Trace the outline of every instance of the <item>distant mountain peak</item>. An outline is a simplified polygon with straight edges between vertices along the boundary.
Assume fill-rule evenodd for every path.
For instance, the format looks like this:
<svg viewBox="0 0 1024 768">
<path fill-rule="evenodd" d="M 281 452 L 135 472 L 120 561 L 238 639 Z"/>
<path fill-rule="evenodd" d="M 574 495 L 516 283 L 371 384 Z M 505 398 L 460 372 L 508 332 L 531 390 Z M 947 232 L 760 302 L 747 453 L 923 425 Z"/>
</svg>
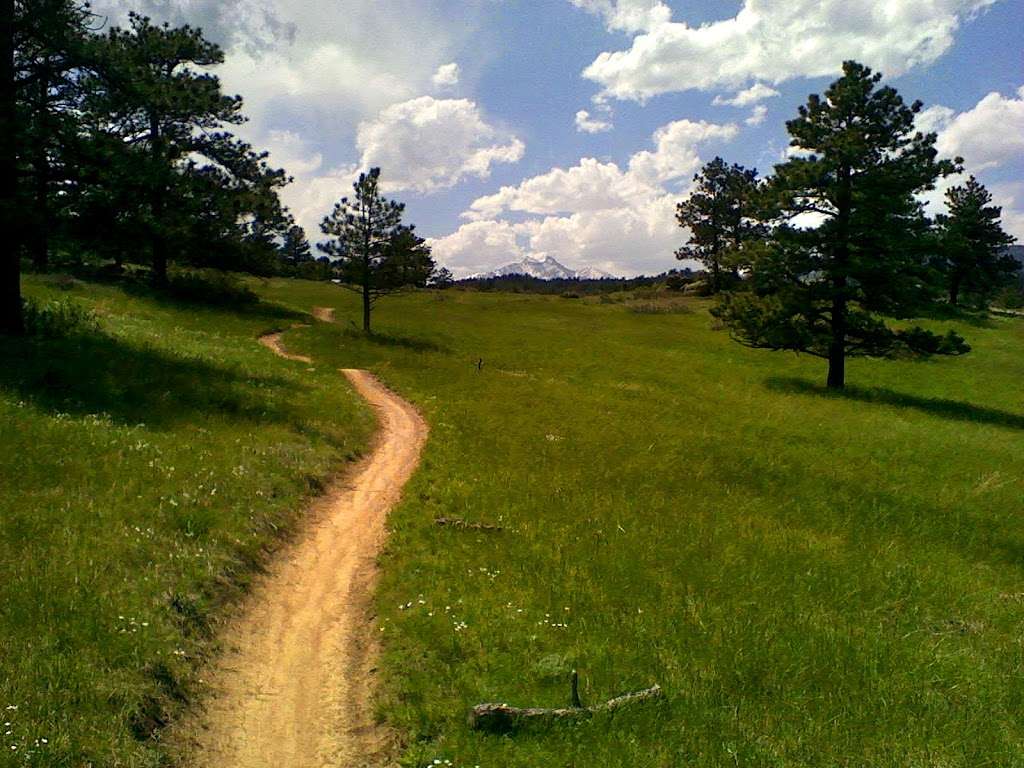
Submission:
<svg viewBox="0 0 1024 768">
<path fill-rule="evenodd" d="M 613 277 L 608 273 L 590 266 L 577 271 L 564 266 L 551 255 L 527 257 L 517 262 L 510 263 L 488 272 L 471 275 L 468 279 L 486 279 L 514 275 L 524 275 L 544 280 L 567 279 L 582 279 L 586 280 L 607 279 Z"/>
</svg>

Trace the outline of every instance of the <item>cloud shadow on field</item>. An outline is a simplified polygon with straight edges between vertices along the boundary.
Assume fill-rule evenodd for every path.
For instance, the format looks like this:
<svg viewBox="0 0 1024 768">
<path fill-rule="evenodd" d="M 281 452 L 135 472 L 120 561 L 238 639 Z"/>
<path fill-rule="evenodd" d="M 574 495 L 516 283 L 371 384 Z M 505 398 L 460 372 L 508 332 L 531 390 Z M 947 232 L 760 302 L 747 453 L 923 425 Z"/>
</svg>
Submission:
<svg viewBox="0 0 1024 768">
<path fill-rule="evenodd" d="M 1024 430 L 1024 415 L 949 399 L 918 396 L 880 387 L 869 388 L 849 385 L 843 390 L 835 390 L 797 378 L 774 377 L 766 380 L 765 387 L 772 391 L 848 400 L 915 410 L 945 419 Z"/>
</svg>

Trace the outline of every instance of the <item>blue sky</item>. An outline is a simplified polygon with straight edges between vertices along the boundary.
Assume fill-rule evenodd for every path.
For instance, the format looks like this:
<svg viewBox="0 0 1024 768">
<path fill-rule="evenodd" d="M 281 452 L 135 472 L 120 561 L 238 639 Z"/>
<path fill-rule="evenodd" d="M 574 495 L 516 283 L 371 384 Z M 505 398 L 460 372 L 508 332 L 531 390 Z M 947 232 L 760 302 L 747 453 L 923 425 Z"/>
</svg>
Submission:
<svg viewBox="0 0 1024 768">
<path fill-rule="evenodd" d="M 855 58 L 883 72 L 906 99 L 926 102 L 921 127 L 938 132 L 940 151 L 961 155 L 1004 206 L 1004 226 L 1024 241 L 1024 5 L 1016 0 L 807 0 L 434 0 L 101 0 L 93 5 L 117 24 L 133 8 L 160 20 L 198 25 L 225 48 L 227 61 L 218 71 L 228 91 L 242 94 L 251 117 L 244 134 L 296 178 L 284 197 L 314 242 L 318 223 L 362 167 L 379 164 L 390 195 L 407 203 L 407 217 L 431 241 L 437 259 L 462 275 L 524 258 L 551 256 L 574 268 L 592 265 L 619 274 L 656 273 L 677 265 L 671 253 L 687 236 L 673 222 L 674 202 L 686 195 L 694 171 L 717 154 L 768 173 L 788 145 L 784 124 L 811 92 L 821 92 L 837 74 L 843 58 Z"/>
</svg>

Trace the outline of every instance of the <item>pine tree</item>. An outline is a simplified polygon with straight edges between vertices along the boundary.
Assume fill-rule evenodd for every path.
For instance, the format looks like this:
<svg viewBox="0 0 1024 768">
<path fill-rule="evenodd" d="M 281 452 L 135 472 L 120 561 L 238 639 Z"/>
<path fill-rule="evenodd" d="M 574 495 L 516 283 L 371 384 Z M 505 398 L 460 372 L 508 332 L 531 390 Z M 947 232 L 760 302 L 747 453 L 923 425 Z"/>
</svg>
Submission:
<svg viewBox="0 0 1024 768">
<path fill-rule="evenodd" d="M 318 243 L 318 249 L 333 258 L 343 285 L 361 294 L 363 307 L 363 328 L 366 333 L 371 333 L 371 309 L 379 298 L 409 286 L 425 284 L 434 267 L 429 248 L 414 232 L 412 227 L 401 225 L 404 204 L 384 198 L 379 191 L 380 168 L 373 168 L 367 173 L 361 173 L 353 188 L 355 193 L 353 198 L 343 197 L 321 224 L 321 231 L 331 239 Z"/>
<path fill-rule="evenodd" d="M 53 177 L 51 164 L 55 137 L 66 121 L 56 114 L 56 106 L 67 86 L 67 71 L 85 33 L 85 25 L 90 16 L 88 9 L 68 0 L 0 0 L 0 226 L 4 233 L 5 251 L 0 258 L 0 332 L 18 334 L 24 331 L 20 285 L 21 257 L 26 245 L 32 247 L 38 264 L 44 265 L 47 248 L 49 184 Z"/>
<path fill-rule="evenodd" d="M 845 383 L 845 360 L 850 355 L 887 357 L 901 350 L 924 354 L 958 354 L 970 349 L 954 332 L 942 338 L 921 329 L 894 330 L 885 323 L 883 316 L 908 316 L 932 299 L 927 273 L 928 225 L 916 194 L 933 188 L 937 179 L 956 171 L 958 161 L 936 160 L 935 135 L 915 132 L 914 120 L 922 105 L 919 101 L 907 106 L 893 87 L 877 87 L 882 76 L 851 60 L 843 65 L 843 76 L 829 87 L 823 97 L 812 94 L 795 119 L 787 123 L 792 145 L 806 153 L 777 166 L 767 186 L 766 203 L 773 230 L 751 267 L 751 290 L 730 296 L 714 311 L 730 326 L 736 338 L 749 346 L 802 351 L 828 360 L 828 387 L 841 389 Z"/>
<path fill-rule="evenodd" d="M 297 268 L 304 263 L 311 262 L 314 258 L 311 252 L 311 247 L 306 237 L 304 229 L 300 226 L 294 224 L 286 230 L 280 249 L 281 259 L 288 267 Z"/>
<path fill-rule="evenodd" d="M 724 288 L 723 271 L 733 274 L 742 266 L 744 245 L 760 235 L 760 226 L 754 218 L 754 199 L 758 188 L 757 171 L 735 164 L 730 166 L 719 156 L 704 166 L 694 178 L 695 188 L 689 197 L 677 205 L 677 220 L 680 226 L 691 230 L 688 244 L 676 251 L 676 257 L 681 260 L 692 259 L 700 262 L 711 272 L 711 289 L 715 294 Z"/>
<path fill-rule="evenodd" d="M 0 0 L 0 227 L 3 231 L 6 245 L 0 264 L 0 333 L 21 334 L 24 330 L 20 281 L 20 268 L 22 229 L 16 209 L 18 194 L 17 166 L 18 124 L 16 117 L 15 27 L 16 16 L 14 0 Z"/>
<path fill-rule="evenodd" d="M 949 304 L 957 305 L 963 291 L 976 294 L 983 299 L 988 298 L 993 290 L 1008 282 L 1020 267 L 1006 252 L 1006 247 L 1014 242 L 1014 238 L 1003 231 L 1000 221 L 1001 207 L 992 205 L 992 194 L 971 175 L 965 185 L 952 187 L 946 192 L 947 213 L 936 218 L 944 270 L 948 280 Z"/>
<path fill-rule="evenodd" d="M 202 181 L 209 181 L 232 160 L 240 163 L 253 160 L 245 157 L 247 147 L 223 131 L 224 126 L 243 122 L 241 97 L 222 95 L 218 78 L 202 70 L 224 62 L 221 48 L 204 39 L 200 30 L 187 26 L 175 28 L 153 25 L 148 18 L 132 13 L 128 29 L 115 28 L 94 43 L 93 60 L 94 77 L 89 80 L 90 93 L 85 104 L 85 118 L 95 129 L 119 139 L 118 148 L 130 153 L 130 162 L 120 162 L 121 182 L 137 187 L 140 193 L 135 220 L 149 244 L 154 283 L 165 284 L 173 247 L 193 225 L 181 202 L 193 199 Z M 182 169 L 197 170 L 194 154 L 214 159 L 221 168 L 206 168 L 206 178 L 182 182 Z M 124 179 L 126 172 L 135 178 Z"/>
<path fill-rule="evenodd" d="M 36 269 L 45 269 L 48 264 L 51 236 L 59 209 L 67 200 L 68 185 L 76 176 L 80 158 L 76 152 L 80 137 L 76 111 L 81 95 L 78 75 L 85 61 L 88 32 L 87 26 L 94 18 L 88 7 L 69 0 L 36 0 L 22 9 L 16 40 L 16 65 L 18 76 L 18 117 L 23 127 L 19 149 L 19 170 L 26 183 L 22 195 L 24 209 L 30 213 L 26 218 L 26 243 Z"/>
<path fill-rule="evenodd" d="M 443 289 L 451 287 L 454 283 L 454 277 L 452 272 L 446 267 L 437 267 L 430 277 L 428 283 L 432 288 Z"/>
</svg>

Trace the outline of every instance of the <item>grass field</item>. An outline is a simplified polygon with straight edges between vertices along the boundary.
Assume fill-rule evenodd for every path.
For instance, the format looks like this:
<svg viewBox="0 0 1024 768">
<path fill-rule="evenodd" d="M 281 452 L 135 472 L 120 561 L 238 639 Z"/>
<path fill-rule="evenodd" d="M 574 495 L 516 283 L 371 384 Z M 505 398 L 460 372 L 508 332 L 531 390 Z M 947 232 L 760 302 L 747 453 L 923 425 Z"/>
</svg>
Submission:
<svg viewBox="0 0 1024 768">
<path fill-rule="evenodd" d="M 355 332 L 356 298 L 330 285 L 273 279 L 257 288 L 270 303 L 243 314 L 165 306 L 106 287 L 81 287 L 69 293 L 103 313 L 100 340 L 45 342 L 3 351 L 10 364 L 0 374 L 0 448 L 5 500 L 0 593 L 0 706 L 17 706 L 7 738 L 20 749 L 12 765 L 151 765 L 162 753 L 133 739 L 131 724 L 150 696 L 169 696 L 208 642 L 201 628 L 280 527 L 286 529 L 300 498 L 336 459 L 364 445 L 372 425 L 334 369 L 367 367 L 420 406 L 432 427 L 422 466 L 392 518 L 377 617 L 384 648 L 381 712 L 406 741 L 403 765 L 514 768 L 556 766 L 1024 766 L 1024 321 L 1007 318 L 955 323 L 975 349 L 968 357 L 913 361 L 854 361 L 844 395 L 825 394 L 820 360 L 744 349 L 713 328 L 705 302 L 641 298 L 633 302 L 456 292 L 410 294 L 380 303 L 373 340 Z M 592 721 L 495 736 L 468 731 L 468 706 L 485 700 L 542 706 L 566 705 L 571 668 L 579 669 L 584 704 L 659 682 L 667 699 Z M 290 350 L 314 356 L 316 371 L 271 356 L 252 339 L 316 306 L 336 307 L 339 324 L 315 324 L 284 335 Z M 434 525 L 438 515 L 501 524 L 504 531 L 484 532 Z M 29 293 L 51 296 L 58 291 L 33 279 Z"/>
<path fill-rule="evenodd" d="M 433 427 L 423 466 L 395 514 L 378 604 L 386 653 L 383 713 L 407 738 L 406 766 L 448 759 L 454 766 L 1024 766 L 1024 447 L 1024 323 L 1006 318 L 958 324 L 975 348 L 969 357 L 911 361 L 854 361 L 845 395 L 825 394 L 821 361 L 745 349 L 712 328 L 705 304 L 694 300 L 688 312 L 579 300 L 518 295 L 424 294 L 383 301 L 376 320 L 383 337 L 370 343 L 344 326 L 357 312 L 347 295 L 329 286 L 275 281 L 263 293 L 291 307 L 336 306 L 342 327 L 317 326 L 289 334 L 289 345 L 334 365 L 367 366 L 421 405 Z M 568 705 L 570 669 L 579 669 L 584 704 L 659 682 L 668 700 L 593 722 L 500 736 L 473 734 L 464 723 L 468 706 L 485 700 L 542 706 Z M 441 515 L 505 525 L 503 532 L 477 532 L 433 525 Z"/>
<path fill-rule="evenodd" d="M 70 300 L 93 309 L 100 317 L 100 332 L 73 338 L 24 342 L 0 341 L 0 510 L 0 722 L 4 722 L 0 765 L 55 767 L 155 766 L 165 762 L 157 743 L 143 738 L 198 689 L 194 663 L 211 648 L 212 623 L 272 546 L 290 529 L 305 497 L 347 456 L 360 452 L 373 428 L 372 417 L 330 369 L 313 371 L 278 359 L 254 341 L 260 332 L 295 322 L 291 313 L 263 305 L 241 313 L 162 303 L 111 287 L 80 284 L 63 291 L 46 277 L 27 280 L 27 293 L 40 300 Z"/>
</svg>

